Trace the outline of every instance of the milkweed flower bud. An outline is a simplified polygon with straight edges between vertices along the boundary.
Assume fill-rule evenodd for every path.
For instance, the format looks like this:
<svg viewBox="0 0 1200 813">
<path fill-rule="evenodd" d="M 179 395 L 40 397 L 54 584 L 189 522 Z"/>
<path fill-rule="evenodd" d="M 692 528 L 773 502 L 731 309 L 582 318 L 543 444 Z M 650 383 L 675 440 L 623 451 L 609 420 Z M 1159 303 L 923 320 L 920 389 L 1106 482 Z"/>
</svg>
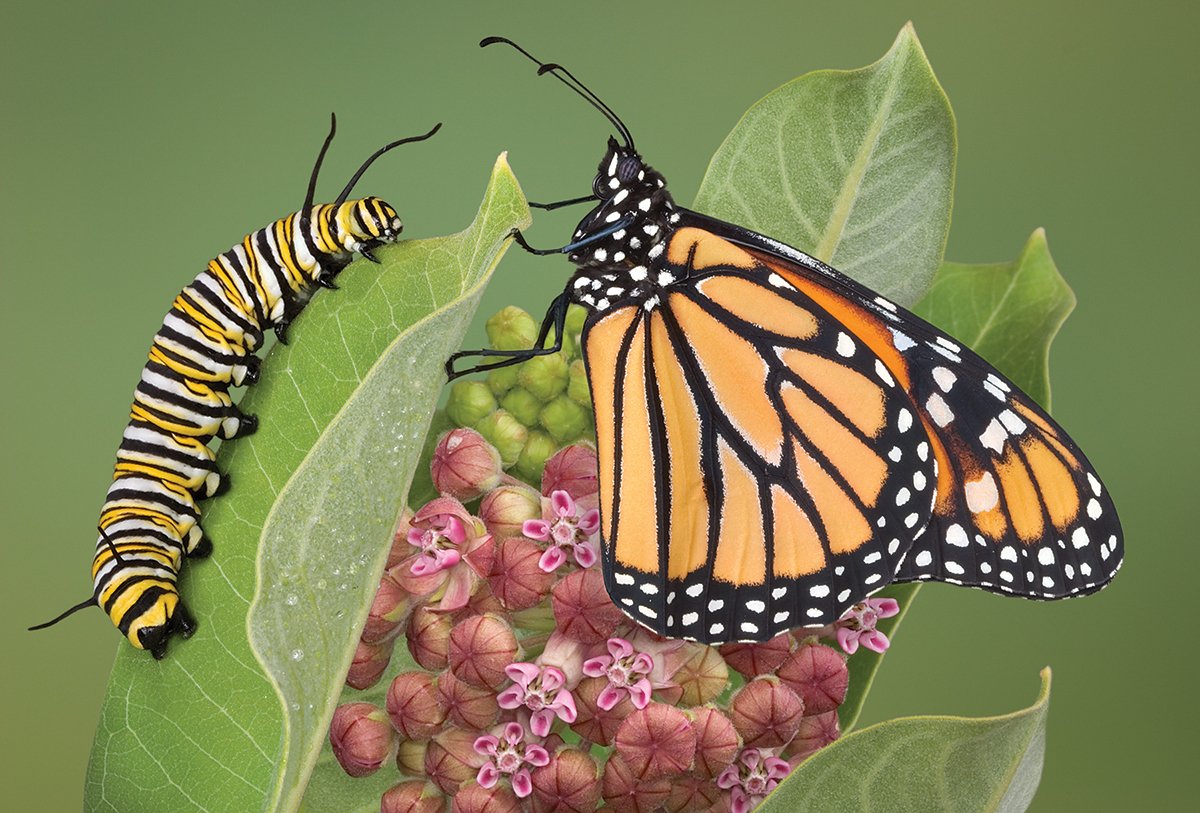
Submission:
<svg viewBox="0 0 1200 813">
<path fill-rule="evenodd" d="M 498 405 L 495 397 L 490 388 L 484 382 L 468 380 L 458 380 L 451 385 L 445 411 L 448 418 L 457 426 L 474 426 L 494 412 Z"/>
<path fill-rule="evenodd" d="M 458 428 L 443 434 L 439 439 L 434 449 L 430 465 L 433 485 L 438 491 L 462 501 L 470 501 L 498 485 L 503 473 L 499 452 L 476 431 L 468 428 Z"/>
<path fill-rule="evenodd" d="M 472 425 L 483 437 L 495 447 L 500 454 L 502 463 L 506 469 L 515 465 L 529 436 L 528 428 L 504 409 L 497 409 Z"/>
<path fill-rule="evenodd" d="M 535 543 L 525 537 L 513 537 L 502 541 L 498 547 L 496 560 L 488 577 L 488 583 L 492 592 L 505 608 L 513 611 L 526 609 L 536 606 L 550 591 L 555 577 L 538 566 L 544 551 Z"/>
<path fill-rule="evenodd" d="M 849 671 L 845 656 L 830 647 L 810 641 L 799 646 L 778 669 L 777 676 L 793 689 L 803 700 L 806 715 L 817 715 L 837 710 L 845 699 L 849 681 Z"/>
<path fill-rule="evenodd" d="M 435 671 L 446 668 L 448 661 L 449 637 L 453 625 L 449 616 L 425 607 L 418 607 L 409 618 L 405 634 L 406 645 L 415 662 L 426 670 Z"/>
<path fill-rule="evenodd" d="M 642 709 L 636 710 L 621 723 L 614 739 L 616 752 L 640 778 L 650 779 L 677 775 L 690 769 L 695 759 L 697 740 L 696 730 L 685 714 L 677 708 L 660 703 L 652 703 Z"/>
<path fill-rule="evenodd" d="M 536 479 L 537 475 L 541 472 L 547 459 L 557 450 L 558 446 L 554 440 L 545 432 L 533 428 L 529 433 L 526 441 L 513 468 L 513 473 L 527 480 Z"/>
<path fill-rule="evenodd" d="M 760 643 L 731 643 L 720 646 L 719 650 L 728 666 L 748 679 L 774 672 L 789 656 L 792 646 L 792 638 L 790 633 L 785 633 Z"/>
<path fill-rule="evenodd" d="M 571 729 L 583 739 L 605 746 L 610 746 L 620 725 L 635 709 L 627 694 L 621 696 L 610 710 L 601 709 L 598 704 L 599 695 L 606 690 L 608 683 L 607 678 L 592 678 L 584 677 L 572 692 L 576 703 L 577 713 L 576 721 L 571 724 Z"/>
<path fill-rule="evenodd" d="M 603 583 L 603 576 L 597 568 L 573 571 L 555 584 L 552 591 L 552 606 L 557 628 L 563 634 L 585 644 L 602 644 L 613 636 L 619 624 L 623 623 L 625 616 L 609 597 Z"/>
<path fill-rule="evenodd" d="M 498 399 L 512 389 L 517 386 L 517 381 L 519 370 L 517 365 L 510 365 L 489 371 L 486 381 L 489 388 Z"/>
<path fill-rule="evenodd" d="M 644 709 L 650 702 L 652 687 L 648 677 L 654 665 L 652 657 L 645 653 L 635 651 L 629 641 L 621 638 L 609 638 L 606 645 L 609 654 L 591 658 L 583 663 L 582 672 L 589 677 L 602 678 L 607 682 L 597 699 L 596 704 L 601 710 L 610 711 L 623 697 L 628 696 L 636 709 Z"/>
<path fill-rule="evenodd" d="M 729 682 L 729 671 L 725 662 L 715 648 L 705 645 L 693 644 L 687 648 L 692 653 L 683 663 L 675 674 L 673 680 L 679 687 L 681 691 L 675 702 L 687 706 L 702 705 L 714 700 L 725 691 Z"/>
<path fill-rule="evenodd" d="M 510 781 L 514 792 L 518 798 L 527 798 L 533 790 L 530 768 L 544 766 L 550 763 L 550 754 L 541 744 L 529 742 L 524 727 L 515 721 L 504 724 L 497 734 L 490 734 L 478 737 L 473 744 L 475 751 L 486 759 L 475 779 L 481 787 L 490 788 L 497 784 L 501 777 L 507 777 Z"/>
<path fill-rule="evenodd" d="M 539 422 L 557 443 L 566 443 L 582 436 L 590 429 L 592 418 L 588 410 L 564 394 L 553 399 L 543 407 L 538 417 Z M 540 466 L 534 474 L 541 471 Z"/>
<path fill-rule="evenodd" d="M 377 644 L 392 640 L 399 632 L 407 620 L 411 607 L 411 597 L 405 589 L 386 572 L 382 578 L 361 636 L 362 641 L 371 644 Z"/>
<path fill-rule="evenodd" d="M 580 358 L 570 364 L 568 372 L 568 384 L 566 394 L 569 399 L 589 411 L 593 409 L 589 384 L 587 377 L 585 364 Z M 592 416 L 588 415 L 589 425 Z"/>
<path fill-rule="evenodd" d="M 716 807 L 721 800 L 721 792 L 713 783 L 711 779 L 704 779 L 694 776 L 683 776 L 672 781 L 670 793 L 663 809 L 670 813 L 690 813 L 704 811 L 724 810 L 724 806 Z"/>
<path fill-rule="evenodd" d="M 532 348 L 538 333 L 538 324 L 528 312 L 516 306 L 508 306 L 503 308 L 487 320 L 485 328 L 491 347 L 498 350 L 520 350 Z"/>
<path fill-rule="evenodd" d="M 536 768 L 532 773 L 533 806 L 535 813 L 588 813 L 594 810 L 600 798 L 601 792 L 596 762 L 587 754 L 575 748 L 565 748 L 559 750 L 545 767 Z"/>
<path fill-rule="evenodd" d="M 577 304 L 573 303 L 569 305 L 564 323 L 564 332 L 569 335 L 579 335 L 582 331 L 588 315 L 588 310 Z"/>
<path fill-rule="evenodd" d="M 548 510 L 544 512 L 545 519 L 526 521 L 522 527 L 523 535 L 549 544 L 538 565 L 546 572 L 552 572 L 565 563 L 569 554 L 580 567 L 587 568 L 594 564 L 598 555 L 595 538 L 599 530 L 600 521 L 598 509 L 581 510 L 568 492 L 556 489 L 550 496 Z"/>
<path fill-rule="evenodd" d="M 436 787 L 421 780 L 408 780 L 395 785 L 382 795 L 380 809 L 382 813 L 443 813 L 445 806 L 445 797 Z"/>
<path fill-rule="evenodd" d="M 671 790 L 672 784 L 670 777 L 646 778 L 640 776 L 623 758 L 619 753 L 613 753 L 606 762 L 601 785 L 602 794 L 605 801 L 616 813 L 651 813 L 661 808 L 666 802 Z"/>
<path fill-rule="evenodd" d="M 796 692 L 773 676 L 765 676 L 750 681 L 733 696 L 730 703 L 730 715 L 735 727 L 747 745 L 754 747 L 782 747 L 795 736 L 804 712 L 804 704 Z"/>
<path fill-rule="evenodd" d="M 568 381 L 568 363 L 561 351 L 534 357 L 522 363 L 518 379 L 518 383 L 541 401 L 548 402 L 565 391 Z"/>
<path fill-rule="evenodd" d="M 396 676 L 389 687 L 386 700 L 387 713 L 393 725 L 402 737 L 409 740 L 429 740 L 442 726 L 446 717 L 446 711 L 440 700 L 434 684 L 434 676 L 423 672 L 405 672 Z"/>
<path fill-rule="evenodd" d="M 501 400 L 500 405 L 525 426 L 530 427 L 536 424 L 543 407 L 543 403 L 531 393 L 522 387 L 517 386 L 509 390 Z"/>
<path fill-rule="evenodd" d="M 879 620 L 894 616 L 899 613 L 899 603 L 893 598 L 869 598 L 850 607 L 836 624 L 836 639 L 843 650 L 851 655 L 856 652 L 860 644 L 868 649 L 880 653 L 885 652 L 891 643 L 884 633 L 875 628 Z"/>
<path fill-rule="evenodd" d="M 693 710 L 693 725 L 697 734 L 697 743 L 695 761 L 693 772 L 696 776 L 710 781 L 732 763 L 742 746 L 739 736 L 729 716 L 714 708 L 705 706 Z"/>
<path fill-rule="evenodd" d="M 490 491 L 484 496 L 479 508 L 479 515 L 492 535 L 497 539 L 504 539 L 521 534 L 521 528 L 524 521 L 541 517 L 541 503 L 540 496 L 536 490 L 522 483 L 515 483 L 500 486 Z"/>
<path fill-rule="evenodd" d="M 474 751 L 475 734 L 455 727 L 450 727 L 439 732 L 429 744 L 426 751 L 424 768 L 426 776 L 445 793 L 451 795 L 455 794 L 463 783 L 472 780 L 484 762 L 484 758 Z"/>
<path fill-rule="evenodd" d="M 837 711 L 831 711 L 821 714 L 807 716 L 802 719 L 796 735 L 784 751 L 793 766 L 840 737 L 840 729 Z"/>
<path fill-rule="evenodd" d="M 428 745 L 427 741 L 420 742 L 409 740 L 401 740 L 397 746 L 396 764 L 399 771 L 403 774 L 416 777 L 423 777 L 425 772 L 424 763 Z"/>
<path fill-rule="evenodd" d="M 530 730 L 539 737 L 547 736 L 556 717 L 569 724 L 576 720 L 577 712 L 573 696 L 565 686 L 566 678 L 563 672 L 554 666 L 542 667 L 529 663 L 512 663 L 505 670 L 505 674 L 514 684 L 498 694 L 497 701 L 502 709 L 515 709 L 523 707 L 531 712 Z"/>
<path fill-rule="evenodd" d="M 717 780 L 717 786 L 730 791 L 730 813 L 750 813 L 766 796 L 790 772 L 791 767 L 787 761 L 770 755 L 768 751 L 757 748 L 746 748 L 737 760 L 721 773 Z"/>
<path fill-rule="evenodd" d="M 506 670 L 516 658 L 519 650 L 516 638 L 510 625 L 498 616 L 488 614 L 466 618 L 455 625 L 451 631 L 448 655 L 449 666 L 455 676 L 471 685 L 496 691 L 506 680 Z"/>
<path fill-rule="evenodd" d="M 581 643 L 565 635 L 560 631 L 554 630 L 549 636 L 544 646 L 542 653 L 537 659 L 539 664 L 544 667 L 555 667 L 563 673 L 566 687 L 572 690 L 579 682 L 583 676 L 584 647 Z"/>
<path fill-rule="evenodd" d="M 493 690 L 474 686 L 460 679 L 453 672 L 447 671 L 438 676 L 436 687 L 440 703 L 447 711 L 447 719 L 459 727 L 470 730 L 485 730 L 496 723 L 500 710 Z"/>
<path fill-rule="evenodd" d="M 554 491 L 561 490 L 567 492 L 583 511 L 598 507 L 599 499 L 599 471 L 597 454 L 594 448 L 588 444 L 576 443 L 562 448 L 547 461 L 542 473 L 541 490 L 543 496 L 550 497 Z"/>
<path fill-rule="evenodd" d="M 498 784 L 486 788 L 475 782 L 466 782 L 452 798 L 451 813 L 522 813 L 522 805 L 512 789 L 506 785 Z"/>
<path fill-rule="evenodd" d="M 369 644 L 360 640 L 355 651 L 346 679 L 346 683 L 353 688 L 361 690 L 366 689 L 374 685 L 379 681 L 387 667 L 394 647 L 390 641 L 376 644 Z"/>
<path fill-rule="evenodd" d="M 388 722 L 388 716 L 383 710 L 369 703 L 359 702 L 344 704 L 336 708 L 331 722 L 329 737 L 334 756 L 348 775 L 355 777 L 366 776 L 375 772 L 387 760 L 395 741 L 394 732 Z"/>
</svg>

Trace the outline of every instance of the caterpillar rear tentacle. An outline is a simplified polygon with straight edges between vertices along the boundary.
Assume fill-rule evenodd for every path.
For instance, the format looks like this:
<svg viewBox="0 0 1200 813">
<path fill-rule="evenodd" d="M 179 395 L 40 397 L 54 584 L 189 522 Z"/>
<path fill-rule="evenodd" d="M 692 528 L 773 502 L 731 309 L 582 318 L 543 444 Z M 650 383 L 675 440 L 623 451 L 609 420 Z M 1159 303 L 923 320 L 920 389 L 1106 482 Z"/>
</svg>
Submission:
<svg viewBox="0 0 1200 813">
<path fill-rule="evenodd" d="M 269 329 L 285 344 L 288 328 L 318 287 L 337 288 L 332 280 L 358 252 L 378 263 L 371 249 L 397 241 L 403 227 L 395 208 L 377 197 L 347 200 L 357 180 L 379 156 L 400 145 L 430 138 L 441 124 L 424 135 L 397 140 L 376 151 L 362 165 L 333 204 L 312 205 L 317 176 L 337 126 L 333 120 L 312 171 L 303 208 L 247 235 L 241 242 L 217 257 L 177 296 L 156 335 L 134 395 L 129 424 L 119 448 L 113 481 L 101 512 L 92 570 L 94 595 L 34 630 L 48 627 L 82 608 L 99 605 L 132 645 L 162 659 L 172 634 L 190 637 L 198 623 L 181 601 L 176 581 L 184 557 L 202 558 L 211 554 L 214 545 L 200 528 L 196 499 L 217 496 L 229 488 L 229 480 L 217 470 L 209 441 L 214 437 L 230 440 L 256 431 L 259 419 L 238 410 L 228 392 L 229 387 L 253 384 L 259 380 L 260 360 L 255 354 Z"/>
</svg>

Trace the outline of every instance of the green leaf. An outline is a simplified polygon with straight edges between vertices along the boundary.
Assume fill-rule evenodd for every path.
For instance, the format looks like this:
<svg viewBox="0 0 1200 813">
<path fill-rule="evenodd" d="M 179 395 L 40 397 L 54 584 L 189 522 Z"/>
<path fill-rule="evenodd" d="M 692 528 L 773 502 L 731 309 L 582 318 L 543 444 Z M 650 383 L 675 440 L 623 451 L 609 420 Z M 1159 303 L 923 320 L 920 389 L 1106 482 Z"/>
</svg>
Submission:
<svg viewBox="0 0 1200 813">
<path fill-rule="evenodd" d="M 931 290 L 914 309 L 918 314 L 972 348 L 1008 376 L 1018 386 L 1048 408 L 1051 401 L 1047 359 L 1052 341 L 1075 304 L 1075 296 L 1056 268 L 1048 250 L 1044 231 L 1040 228 L 1031 235 L 1015 262 L 979 265 L 945 262 L 936 275 Z M 853 729 L 884 655 L 862 649 L 850 658 L 850 686 L 839 713 L 843 732 Z M 919 590 L 920 584 L 891 585 L 878 595 L 898 599 L 903 612 L 880 622 L 878 628 L 891 638 Z"/>
<path fill-rule="evenodd" d="M 1003 716 L 977 719 L 945 716 L 912 717 L 883 722 L 846 736 L 802 762 L 757 809 L 758 813 L 790 813 L 803 810 L 913 812 L 917 813 L 991 811 L 1014 813 L 1028 809 L 1041 777 L 1050 686 L 1050 669 L 1042 670 L 1042 687 L 1037 699 L 1031 707 Z"/>
<path fill-rule="evenodd" d="M 980 265 L 971 265 L 947 262 L 940 269 L 929 292 L 916 309 L 919 314 L 970 346 L 1046 408 L 1050 405 L 1048 359 L 1051 342 L 1075 305 L 1074 294 L 1058 271 L 1048 249 L 1044 230 L 1036 229 L 1014 262 Z"/>
<path fill-rule="evenodd" d="M 895 301 L 909 306 L 924 294 L 942 258 L 950 222 L 956 155 L 955 123 L 952 111 L 910 23 L 902 29 L 891 49 L 875 64 L 854 71 L 814 71 L 782 86 L 758 102 L 744 116 L 713 157 L 695 202 L 697 209 L 805 250 Z"/>
<path fill-rule="evenodd" d="M 218 462 L 233 483 L 229 493 L 210 504 L 202 522 L 216 547 L 212 559 L 186 565 L 180 591 L 201 624 L 194 638 L 174 645 L 161 663 L 123 643 L 111 677 L 86 781 L 86 811 L 295 811 L 315 763 L 389 550 L 392 534 L 444 379 L 441 364 L 459 345 L 486 282 L 508 244 L 508 232 L 531 221 L 519 185 L 501 155 L 475 221 L 466 231 L 447 237 L 401 243 L 378 250 L 381 267 L 359 260 L 339 275 L 340 291 L 319 294 L 294 325 L 289 346 L 276 346 L 264 361 L 261 381 L 245 395 L 241 407 L 261 418 L 257 434 L 221 447 Z"/>
</svg>

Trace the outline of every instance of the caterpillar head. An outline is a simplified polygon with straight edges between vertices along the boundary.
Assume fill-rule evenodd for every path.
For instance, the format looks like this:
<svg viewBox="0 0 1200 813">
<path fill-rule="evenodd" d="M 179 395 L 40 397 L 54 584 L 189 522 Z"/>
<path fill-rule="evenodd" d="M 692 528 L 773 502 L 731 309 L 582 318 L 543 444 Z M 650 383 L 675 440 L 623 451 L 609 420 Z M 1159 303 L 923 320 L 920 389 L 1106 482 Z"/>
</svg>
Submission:
<svg viewBox="0 0 1200 813">
<path fill-rule="evenodd" d="M 403 228 L 400 217 L 391 205 L 376 197 L 368 197 L 363 199 L 348 201 L 336 207 L 330 215 L 330 231 L 341 250 L 354 253 L 397 241 Z"/>
<path fill-rule="evenodd" d="M 149 651 L 155 659 L 161 659 L 165 656 L 170 636 L 177 632 L 188 638 L 195 632 L 197 626 L 195 620 L 182 604 L 177 592 L 164 592 L 156 594 L 147 591 L 143 598 L 147 603 L 145 609 L 135 606 L 130 612 L 136 612 L 141 609 L 130 623 L 126 632 L 127 638 L 135 647 Z"/>
</svg>

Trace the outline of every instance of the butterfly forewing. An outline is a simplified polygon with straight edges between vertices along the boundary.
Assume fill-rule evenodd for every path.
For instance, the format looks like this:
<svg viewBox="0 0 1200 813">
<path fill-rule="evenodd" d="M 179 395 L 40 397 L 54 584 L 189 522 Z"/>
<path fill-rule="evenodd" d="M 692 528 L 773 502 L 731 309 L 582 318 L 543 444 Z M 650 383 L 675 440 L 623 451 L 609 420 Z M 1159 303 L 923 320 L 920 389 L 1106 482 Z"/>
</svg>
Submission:
<svg viewBox="0 0 1200 813">
<path fill-rule="evenodd" d="M 830 310 L 842 309 L 848 330 L 875 342 L 915 404 L 939 467 L 933 520 L 912 546 L 896 576 L 897 581 L 933 579 L 1038 599 L 1053 599 L 1094 592 L 1107 584 L 1121 565 L 1124 550 L 1120 526 L 1112 500 L 1085 456 L 1045 410 L 980 357 L 923 320 L 793 249 L 772 244 L 766 252 L 753 248 L 749 253 L 814 297 L 836 303 Z"/>
<path fill-rule="evenodd" d="M 937 465 L 915 407 L 885 362 L 831 312 L 739 247 L 703 230 L 682 229 L 672 237 L 662 272 L 688 283 L 667 288 L 661 300 L 618 308 L 591 320 L 584 342 L 595 403 L 601 472 L 604 555 L 609 591 L 631 616 L 662 633 L 706 641 L 767 638 L 795 626 L 819 626 L 836 620 L 848 606 L 888 583 L 913 540 L 930 520 Z"/>
</svg>

